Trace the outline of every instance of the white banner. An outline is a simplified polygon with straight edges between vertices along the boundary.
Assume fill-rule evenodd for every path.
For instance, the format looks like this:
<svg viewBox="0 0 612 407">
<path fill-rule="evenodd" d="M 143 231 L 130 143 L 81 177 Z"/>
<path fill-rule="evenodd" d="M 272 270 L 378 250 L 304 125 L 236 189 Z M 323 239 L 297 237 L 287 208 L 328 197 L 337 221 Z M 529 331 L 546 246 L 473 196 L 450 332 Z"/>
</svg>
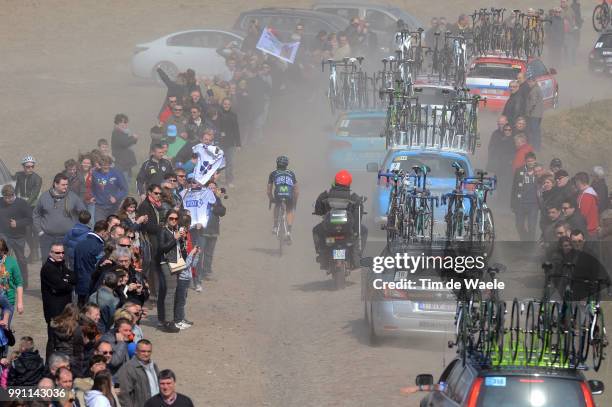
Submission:
<svg viewBox="0 0 612 407">
<path fill-rule="evenodd" d="M 288 63 L 294 63 L 296 55 L 300 45 L 300 42 L 296 42 L 284 43 L 280 41 L 268 27 L 265 27 L 262 32 L 261 36 L 256 46 L 256 48 L 266 53 L 274 56 Z"/>
<path fill-rule="evenodd" d="M 224 151 L 215 146 L 209 145 L 207 146 L 201 143 L 192 148 L 194 153 L 198 154 L 198 160 L 193 172 L 195 180 L 202 185 L 208 181 L 216 171 L 225 167 Z"/>
</svg>

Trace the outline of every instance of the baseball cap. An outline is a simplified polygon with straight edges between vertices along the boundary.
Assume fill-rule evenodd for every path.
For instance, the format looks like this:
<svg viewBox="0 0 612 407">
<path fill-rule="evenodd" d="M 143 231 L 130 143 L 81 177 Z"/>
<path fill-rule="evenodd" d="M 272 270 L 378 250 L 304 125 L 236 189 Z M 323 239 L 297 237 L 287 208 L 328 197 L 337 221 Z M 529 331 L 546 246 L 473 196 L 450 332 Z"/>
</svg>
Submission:
<svg viewBox="0 0 612 407">
<path fill-rule="evenodd" d="M 557 180 L 564 177 L 568 177 L 569 175 L 567 171 L 562 169 L 555 173 L 555 179 Z"/>
<path fill-rule="evenodd" d="M 168 125 L 167 128 L 167 136 L 170 137 L 176 137 L 177 135 L 177 127 L 174 125 Z"/>
</svg>

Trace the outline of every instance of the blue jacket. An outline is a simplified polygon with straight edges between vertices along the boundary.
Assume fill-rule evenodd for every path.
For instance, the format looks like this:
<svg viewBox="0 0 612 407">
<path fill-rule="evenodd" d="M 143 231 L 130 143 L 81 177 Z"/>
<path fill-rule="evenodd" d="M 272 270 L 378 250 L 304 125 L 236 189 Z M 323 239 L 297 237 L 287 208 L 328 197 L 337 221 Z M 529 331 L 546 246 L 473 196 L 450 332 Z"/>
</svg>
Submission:
<svg viewBox="0 0 612 407">
<path fill-rule="evenodd" d="M 127 196 L 128 191 L 128 187 L 124 177 L 121 173 L 114 168 L 111 168 L 107 174 L 100 171 L 93 171 L 92 176 L 92 193 L 96 200 L 96 204 L 103 206 L 119 205 L 122 200 Z M 110 202 L 110 197 L 112 196 L 117 200 L 114 204 Z"/>
<path fill-rule="evenodd" d="M 91 230 L 88 226 L 80 223 L 76 223 L 73 227 L 64 237 L 63 241 L 65 252 L 65 260 L 71 270 L 74 270 L 74 251 L 76 246 L 79 241 L 83 240 L 86 236 Z"/>
<path fill-rule="evenodd" d="M 89 295 L 90 280 L 98 262 L 103 255 L 104 241 L 99 236 L 94 233 L 90 232 L 80 241 L 77 244 L 74 251 L 74 260 L 75 270 L 77 277 L 76 293 L 79 295 Z"/>
</svg>

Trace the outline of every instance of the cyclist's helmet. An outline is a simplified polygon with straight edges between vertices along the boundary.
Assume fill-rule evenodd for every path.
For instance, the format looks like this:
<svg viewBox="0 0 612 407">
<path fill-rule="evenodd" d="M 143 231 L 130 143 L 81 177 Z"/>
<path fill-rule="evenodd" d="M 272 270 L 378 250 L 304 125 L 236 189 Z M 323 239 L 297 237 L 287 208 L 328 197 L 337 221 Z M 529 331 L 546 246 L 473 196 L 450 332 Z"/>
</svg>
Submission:
<svg viewBox="0 0 612 407">
<path fill-rule="evenodd" d="M 284 169 L 288 167 L 289 161 L 288 157 L 284 156 L 278 156 L 276 160 L 277 167 L 280 168 Z"/>
<path fill-rule="evenodd" d="M 21 164 L 24 165 L 28 163 L 31 163 L 36 164 L 36 161 L 34 157 L 30 155 L 27 155 L 23 157 L 21 161 Z"/>
<path fill-rule="evenodd" d="M 338 172 L 335 176 L 335 185 L 343 186 L 348 187 L 351 185 L 352 181 L 352 176 L 350 172 L 348 171 L 343 169 Z"/>
</svg>

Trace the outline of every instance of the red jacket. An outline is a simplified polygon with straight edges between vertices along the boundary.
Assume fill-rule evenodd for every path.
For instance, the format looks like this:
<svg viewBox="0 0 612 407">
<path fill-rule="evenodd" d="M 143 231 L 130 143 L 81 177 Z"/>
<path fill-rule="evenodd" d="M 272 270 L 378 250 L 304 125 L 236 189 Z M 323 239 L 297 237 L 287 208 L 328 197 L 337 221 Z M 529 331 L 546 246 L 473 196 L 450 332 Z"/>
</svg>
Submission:
<svg viewBox="0 0 612 407">
<path fill-rule="evenodd" d="M 164 110 L 160 113 L 159 117 L 159 121 L 165 124 L 168 119 L 172 114 L 172 111 L 167 105 Z"/>
<path fill-rule="evenodd" d="M 516 151 L 515 156 L 512 163 L 512 169 L 513 175 L 516 171 L 516 170 L 524 166 L 525 164 L 525 156 L 530 152 L 534 152 L 534 151 L 533 147 L 529 144 L 524 144 Z"/>
<path fill-rule="evenodd" d="M 593 188 L 589 186 L 580 193 L 577 200 L 579 210 L 586 220 L 588 232 L 591 235 L 595 235 L 599 226 L 598 198 L 596 193 Z"/>
</svg>

